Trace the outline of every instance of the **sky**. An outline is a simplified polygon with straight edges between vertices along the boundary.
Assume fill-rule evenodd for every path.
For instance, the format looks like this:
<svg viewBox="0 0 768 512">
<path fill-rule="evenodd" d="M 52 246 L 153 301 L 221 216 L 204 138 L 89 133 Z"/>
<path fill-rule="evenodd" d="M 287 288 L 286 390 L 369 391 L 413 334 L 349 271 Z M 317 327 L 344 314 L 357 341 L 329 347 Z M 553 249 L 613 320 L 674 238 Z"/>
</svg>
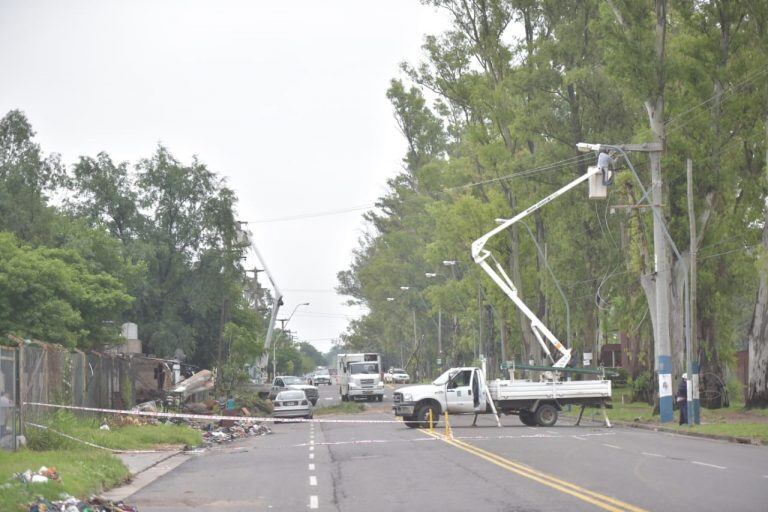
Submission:
<svg viewBox="0 0 768 512">
<path fill-rule="evenodd" d="M 400 76 L 399 63 L 421 61 L 424 35 L 440 33 L 450 25 L 446 15 L 415 0 L 297 0 L 293 1 L 91 0 L 0 0 L 0 116 L 12 109 L 23 110 L 37 132 L 36 140 L 46 153 L 57 152 L 67 164 L 105 150 L 116 161 L 134 162 L 151 155 L 160 143 L 186 164 L 194 155 L 226 180 L 239 197 L 238 219 L 247 222 L 256 245 L 285 298 L 279 318 L 286 318 L 303 302 L 285 328 L 325 352 L 362 310 L 345 305 L 346 298 L 335 294 L 336 273 L 349 267 L 360 236 L 367 230 L 361 214 L 387 191 L 386 180 L 401 171 L 406 147 L 385 94 L 391 79 Z"/>
</svg>

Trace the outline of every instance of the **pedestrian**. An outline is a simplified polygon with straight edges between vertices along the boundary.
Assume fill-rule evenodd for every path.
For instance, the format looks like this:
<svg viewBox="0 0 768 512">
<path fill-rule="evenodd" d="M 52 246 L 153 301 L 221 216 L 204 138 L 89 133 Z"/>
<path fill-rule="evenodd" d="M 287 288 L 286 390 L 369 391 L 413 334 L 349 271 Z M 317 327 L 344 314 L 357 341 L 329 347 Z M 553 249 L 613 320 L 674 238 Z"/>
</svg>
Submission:
<svg viewBox="0 0 768 512">
<path fill-rule="evenodd" d="M 8 397 L 5 390 L 0 391 L 0 440 L 4 437 L 5 433 L 7 420 L 11 415 L 9 411 L 13 407 L 13 403 Z"/>
<path fill-rule="evenodd" d="M 677 390 L 676 401 L 679 408 L 679 425 L 688 424 L 687 412 L 688 414 L 687 405 L 687 373 L 683 373 Z"/>
</svg>

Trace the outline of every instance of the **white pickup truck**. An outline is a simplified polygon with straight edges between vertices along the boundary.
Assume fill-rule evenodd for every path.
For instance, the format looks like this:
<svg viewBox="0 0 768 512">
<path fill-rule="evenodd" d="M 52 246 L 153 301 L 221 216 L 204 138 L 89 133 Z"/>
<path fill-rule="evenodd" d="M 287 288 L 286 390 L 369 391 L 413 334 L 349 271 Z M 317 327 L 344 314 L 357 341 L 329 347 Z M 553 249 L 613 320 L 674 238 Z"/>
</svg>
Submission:
<svg viewBox="0 0 768 512">
<path fill-rule="evenodd" d="M 406 425 L 413 428 L 429 426 L 430 411 L 435 424 L 444 412 L 451 414 L 472 414 L 495 413 L 499 426 L 498 413 L 517 414 L 524 425 L 552 427 L 557 421 L 559 412 L 566 405 L 571 404 L 610 407 L 611 393 L 611 381 L 606 379 L 565 381 L 550 379 L 538 381 L 528 380 L 497 380 L 486 382 L 484 372 L 478 367 L 460 367 L 447 370 L 430 384 L 401 387 L 394 394 L 394 414 L 403 418 Z"/>
</svg>

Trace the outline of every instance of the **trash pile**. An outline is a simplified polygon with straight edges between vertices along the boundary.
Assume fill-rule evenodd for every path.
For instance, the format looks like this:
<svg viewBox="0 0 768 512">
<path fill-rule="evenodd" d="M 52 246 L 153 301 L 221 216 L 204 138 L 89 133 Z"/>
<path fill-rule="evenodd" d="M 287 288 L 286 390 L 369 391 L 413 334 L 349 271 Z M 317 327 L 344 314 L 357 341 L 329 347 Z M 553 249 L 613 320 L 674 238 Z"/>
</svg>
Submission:
<svg viewBox="0 0 768 512">
<path fill-rule="evenodd" d="M 63 499 L 56 501 L 50 501 L 40 497 L 33 503 L 29 505 L 28 512 L 139 512 L 137 506 L 128 505 L 121 501 L 115 502 L 94 496 L 84 500 L 80 500 L 68 495 L 63 495 Z"/>
<path fill-rule="evenodd" d="M 47 468 L 49 467 L 42 466 L 37 472 L 33 472 L 29 469 L 22 473 L 16 473 L 14 476 L 23 483 L 47 483 L 52 480 L 58 482 L 60 479 L 55 467 Z"/>
<path fill-rule="evenodd" d="M 203 445 L 210 446 L 217 444 L 227 443 L 236 439 L 267 434 L 271 434 L 271 430 L 266 425 L 254 423 L 250 421 L 243 421 L 237 420 L 230 426 L 224 426 L 209 424 L 200 429 L 203 431 Z M 196 423 L 189 426 L 200 428 Z"/>
</svg>

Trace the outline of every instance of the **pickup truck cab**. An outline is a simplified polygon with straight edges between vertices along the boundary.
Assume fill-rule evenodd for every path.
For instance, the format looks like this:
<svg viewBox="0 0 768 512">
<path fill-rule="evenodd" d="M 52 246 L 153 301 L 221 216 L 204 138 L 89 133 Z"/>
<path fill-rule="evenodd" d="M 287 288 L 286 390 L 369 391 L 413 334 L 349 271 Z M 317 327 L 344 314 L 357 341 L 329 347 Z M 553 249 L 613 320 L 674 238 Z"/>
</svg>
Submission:
<svg viewBox="0 0 768 512">
<path fill-rule="evenodd" d="M 273 381 L 268 397 L 270 400 L 274 400 L 279 392 L 289 389 L 303 390 L 313 406 L 317 403 L 319 395 L 317 387 L 312 385 L 304 384 L 301 378 L 294 376 L 278 376 Z"/>
<path fill-rule="evenodd" d="M 401 387 L 394 394 L 394 414 L 403 418 L 408 427 L 428 427 L 430 414 L 436 424 L 444 412 L 451 414 L 479 414 L 495 412 L 518 415 L 524 425 L 552 427 L 557 421 L 559 412 L 565 404 L 610 406 L 611 382 L 605 379 L 576 381 L 542 380 L 537 381 L 519 379 L 486 381 L 484 373 L 480 368 L 460 367 L 447 370 L 430 384 Z"/>
</svg>

